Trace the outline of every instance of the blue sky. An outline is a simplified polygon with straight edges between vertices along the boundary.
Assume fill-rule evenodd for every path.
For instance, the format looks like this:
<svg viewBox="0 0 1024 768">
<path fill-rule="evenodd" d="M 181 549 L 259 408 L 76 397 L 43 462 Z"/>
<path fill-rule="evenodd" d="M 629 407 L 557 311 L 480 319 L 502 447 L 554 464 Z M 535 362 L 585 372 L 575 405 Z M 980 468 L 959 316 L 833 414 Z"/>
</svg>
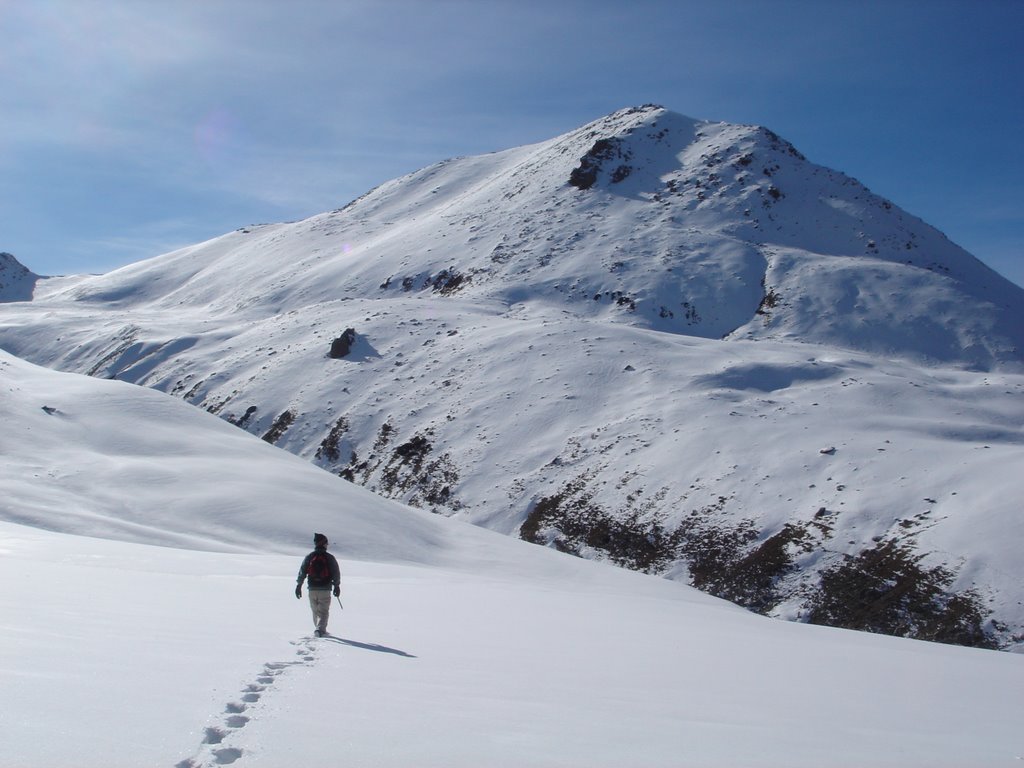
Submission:
<svg viewBox="0 0 1024 768">
<path fill-rule="evenodd" d="M 0 0 L 0 245 L 38 274 L 104 271 L 253 223 L 294 220 L 338 207 L 384 181 L 448 157 L 483 153 L 551 138 L 617 109 L 652 102 L 696 118 L 765 125 L 793 143 L 810 160 L 845 172 L 941 230 L 999 272 L 1024 286 L 1024 45 L 1024 2 L 1016 0 L 792 0 L 699 2 L 640 0 L 333 0 L 122 0 Z"/>
</svg>

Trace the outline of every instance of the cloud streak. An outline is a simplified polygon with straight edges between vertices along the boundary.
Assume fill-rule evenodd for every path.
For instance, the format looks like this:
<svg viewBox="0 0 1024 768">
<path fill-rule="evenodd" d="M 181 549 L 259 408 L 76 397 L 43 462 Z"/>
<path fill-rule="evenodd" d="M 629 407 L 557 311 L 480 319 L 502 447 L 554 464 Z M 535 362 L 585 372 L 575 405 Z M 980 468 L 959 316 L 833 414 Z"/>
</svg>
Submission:
<svg viewBox="0 0 1024 768">
<path fill-rule="evenodd" d="M 547 139 L 623 106 L 655 101 L 694 117 L 764 124 L 791 140 L 810 158 L 846 171 L 892 199 L 938 199 L 931 178 L 923 191 L 913 181 L 933 172 L 939 155 L 950 178 L 966 178 L 972 169 L 958 155 L 974 145 L 1003 147 L 1002 166 L 986 166 L 980 185 L 1017 189 L 1009 204 L 1020 204 L 1021 143 L 1008 138 L 1024 119 L 1019 97 L 1024 64 L 1011 32 L 1024 23 L 1022 6 L 998 3 L 972 9 L 955 2 L 842 4 L 729 2 L 582 2 L 413 0 L 182 3 L 40 0 L 0 4 L 6 44 L 0 52 L 0 91 L 5 117 L 0 139 L 0 212 L 10 251 L 49 241 L 53 253 L 168 218 L 196 221 L 195 232 L 315 213 L 356 197 L 380 182 L 450 156 L 482 153 Z M 56 215 L 53 188 L 91 208 L 90 218 Z M 912 210 L 942 229 L 948 223 L 930 219 L 928 203 Z M 46 220 L 49 233 L 26 230 Z"/>
</svg>

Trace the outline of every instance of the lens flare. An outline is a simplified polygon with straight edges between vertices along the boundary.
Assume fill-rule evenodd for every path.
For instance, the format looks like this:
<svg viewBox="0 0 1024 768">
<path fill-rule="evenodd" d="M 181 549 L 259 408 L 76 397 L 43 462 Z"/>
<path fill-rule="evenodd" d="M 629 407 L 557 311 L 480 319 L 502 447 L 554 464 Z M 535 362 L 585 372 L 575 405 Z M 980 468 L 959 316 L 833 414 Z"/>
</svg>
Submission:
<svg viewBox="0 0 1024 768">
<path fill-rule="evenodd" d="M 197 154 L 206 164 L 215 169 L 223 167 L 227 160 L 237 132 L 237 122 L 231 114 L 224 108 L 217 108 L 208 113 L 199 121 L 194 130 L 194 138 Z"/>
</svg>

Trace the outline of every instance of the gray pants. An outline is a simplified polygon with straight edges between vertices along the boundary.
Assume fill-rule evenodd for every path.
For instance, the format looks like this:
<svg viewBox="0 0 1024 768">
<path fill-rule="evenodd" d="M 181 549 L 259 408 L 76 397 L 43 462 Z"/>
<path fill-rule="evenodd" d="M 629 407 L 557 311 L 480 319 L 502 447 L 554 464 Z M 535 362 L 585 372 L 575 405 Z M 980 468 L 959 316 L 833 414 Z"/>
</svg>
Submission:
<svg viewBox="0 0 1024 768">
<path fill-rule="evenodd" d="M 308 594 L 315 628 L 321 632 L 326 633 L 332 593 L 329 589 L 325 590 L 309 589 Z"/>
</svg>

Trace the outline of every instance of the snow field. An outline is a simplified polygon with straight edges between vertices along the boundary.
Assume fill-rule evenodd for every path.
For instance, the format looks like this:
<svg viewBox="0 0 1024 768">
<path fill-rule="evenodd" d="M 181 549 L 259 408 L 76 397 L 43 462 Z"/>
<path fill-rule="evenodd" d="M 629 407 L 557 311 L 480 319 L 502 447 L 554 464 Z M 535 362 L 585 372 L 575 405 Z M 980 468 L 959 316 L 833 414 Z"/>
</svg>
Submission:
<svg viewBox="0 0 1024 768">
<path fill-rule="evenodd" d="M 4 355 L 0 360 L 0 403 L 5 413 L 0 534 L 0 738 L 4 768 L 260 765 L 279 766 L 334 762 L 369 768 L 491 766 L 964 766 L 1011 766 L 1021 751 L 1023 657 L 772 621 L 672 582 L 562 555 L 460 522 L 403 507 L 330 475 L 174 398 L 125 384 L 48 371 Z M 296 569 L 315 529 L 328 533 L 343 564 L 343 608 L 332 609 L 331 638 L 312 640 L 308 603 L 292 596 Z"/>
<path fill-rule="evenodd" d="M 333 604 L 329 638 L 311 640 L 308 603 L 291 595 L 296 556 L 199 552 L 71 536 L 3 524 L 1 528 L 4 627 L 2 650 L 5 766 L 295 765 L 329 761 L 355 766 L 883 766 L 1010 766 L 1020 752 L 1022 657 L 783 623 L 759 617 L 670 582 L 564 557 L 501 538 L 501 544 L 526 551 L 530 574 L 500 563 L 454 568 L 343 561 L 343 611 Z M 448 521 L 454 533 L 468 526 Z"/>
</svg>

